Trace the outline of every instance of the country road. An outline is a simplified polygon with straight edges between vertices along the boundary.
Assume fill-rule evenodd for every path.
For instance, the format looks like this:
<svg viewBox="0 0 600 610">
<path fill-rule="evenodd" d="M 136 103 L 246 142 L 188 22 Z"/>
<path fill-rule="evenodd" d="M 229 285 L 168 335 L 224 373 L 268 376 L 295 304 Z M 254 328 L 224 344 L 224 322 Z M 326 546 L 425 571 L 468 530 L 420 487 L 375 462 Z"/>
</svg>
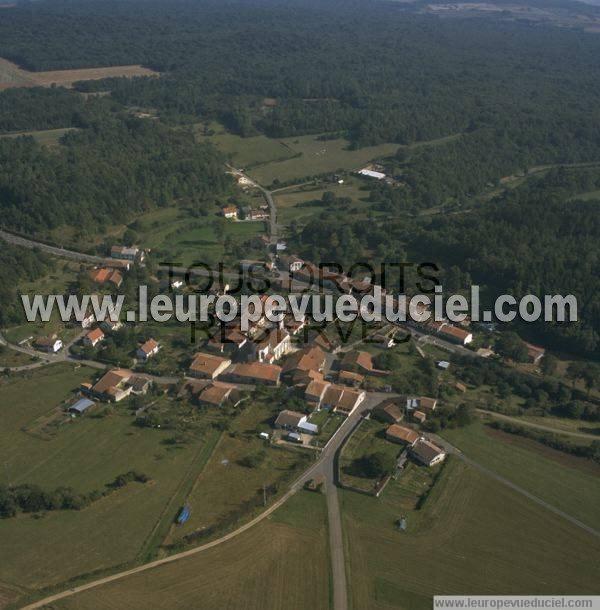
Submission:
<svg viewBox="0 0 600 610">
<path fill-rule="evenodd" d="M 501 420 L 551 433 L 570 436 L 590 440 L 600 440 L 600 428 L 597 434 L 574 431 L 564 430 L 529 421 L 525 418 L 509 416 L 507 415 L 483 409 L 477 408 L 476 411 L 492 418 Z"/>
</svg>

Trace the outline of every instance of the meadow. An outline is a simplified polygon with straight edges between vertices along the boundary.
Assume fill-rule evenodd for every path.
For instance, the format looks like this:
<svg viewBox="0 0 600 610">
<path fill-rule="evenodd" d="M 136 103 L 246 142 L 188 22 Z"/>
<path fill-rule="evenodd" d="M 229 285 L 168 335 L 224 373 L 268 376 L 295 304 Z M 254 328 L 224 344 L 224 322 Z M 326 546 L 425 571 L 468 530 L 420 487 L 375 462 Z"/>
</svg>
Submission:
<svg viewBox="0 0 600 610">
<path fill-rule="evenodd" d="M 325 609 L 330 607 L 329 567 L 326 506 L 323 495 L 303 491 L 298 493 L 272 515 L 244 533 L 216 547 L 184 559 L 77 595 L 57 603 L 53 607 L 69 610 L 83 610 L 101 607 L 108 610 L 126 607 L 133 610 L 146 608 L 182 610 L 191 608 L 217 610 L 240 608 L 251 610 L 276 610 L 284 607 L 293 610 L 312 608 Z"/>
<path fill-rule="evenodd" d="M 574 468 L 566 464 L 560 464 L 543 453 L 544 447 L 540 445 L 539 452 L 514 443 L 504 442 L 497 437 L 486 434 L 484 426 L 478 423 L 464 428 L 443 430 L 442 436 L 464 452 L 470 458 L 518 485 L 561 510 L 595 528 L 600 530 L 600 514 L 597 509 L 600 504 L 600 478 L 592 475 L 582 469 Z"/>
<path fill-rule="evenodd" d="M 191 513 L 189 521 L 183 525 L 172 526 L 168 541 L 172 542 L 183 536 L 219 524 L 226 528 L 247 517 L 263 505 L 263 487 L 278 486 L 278 493 L 267 491 L 267 505 L 285 488 L 285 482 L 289 481 L 307 465 L 310 456 L 299 451 L 289 450 L 269 445 L 258 436 L 259 431 L 270 430 L 269 423 L 273 415 L 272 409 L 262 402 L 251 400 L 245 409 L 234 418 L 227 433 L 223 434 L 212 455 L 187 498 Z M 242 464 L 242 459 L 260 454 L 261 458 L 252 466 Z"/>
<path fill-rule="evenodd" d="M 175 516 L 189 480 L 194 480 L 208 457 L 205 445 L 216 440 L 209 435 L 186 445 L 174 445 L 168 442 L 173 432 L 134 427 L 131 413 L 122 405 L 115 407 L 97 405 L 84 417 L 67 420 L 51 437 L 44 438 L 32 431 L 36 421 L 76 398 L 75 392 L 81 382 L 90 380 L 96 371 L 70 364 L 60 364 L 43 368 L 31 373 L 4 378 L 0 386 L 0 408 L 3 424 L 0 430 L 0 482 L 13 484 L 28 483 L 51 489 L 60 486 L 72 487 L 78 493 L 101 490 L 118 475 L 133 469 L 147 474 L 151 480 L 146 484 L 135 483 L 109 495 L 80 511 L 57 511 L 38 514 L 20 514 L 15 518 L 0 520 L 0 583 L 32 589 L 51 586 L 82 575 L 133 561 L 143 549 L 148 550 L 147 542 L 165 520 L 170 522 Z"/>
<path fill-rule="evenodd" d="M 345 490 L 341 494 L 350 602 L 350 608 L 422 610 L 431 608 L 431 597 L 436 594 L 598 594 L 596 564 L 600 559 L 600 549 L 588 534 L 502 485 L 451 458 L 420 509 L 407 509 L 405 500 L 409 492 L 402 488 L 402 479 L 392 481 L 379 500 Z M 396 530 L 395 523 L 401 515 L 407 518 L 407 531 Z"/>
</svg>

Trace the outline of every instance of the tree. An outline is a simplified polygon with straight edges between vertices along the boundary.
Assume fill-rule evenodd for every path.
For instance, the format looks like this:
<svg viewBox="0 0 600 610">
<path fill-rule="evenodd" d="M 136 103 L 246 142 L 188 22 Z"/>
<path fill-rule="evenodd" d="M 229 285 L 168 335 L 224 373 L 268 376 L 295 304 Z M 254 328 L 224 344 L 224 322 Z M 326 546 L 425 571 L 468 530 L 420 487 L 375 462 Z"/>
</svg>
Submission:
<svg viewBox="0 0 600 610">
<path fill-rule="evenodd" d="M 544 375 L 552 376 L 556 373 L 559 361 L 553 354 L 546 353 L 541 361 L 540 367 Z"/>
<path fill-rule="evenodd" d="M 390 455 L 380 452 L 376 452 L 361 457 L 355 460 L 352 464 L 351 468 L 353 472 L 360 476 L 367 478 L 380 478 L 393 472 L 395 465 L 395 459 Z"/>
<path fill-rule="evenodd" d="M 496 349 L 503 357 L 512 359 L 517 362 L 526 362 L 528 359 L 528 351 L 525 344 L 516 333 L 509 331 L 503 333 L 496 343 Z"/>
</svg>

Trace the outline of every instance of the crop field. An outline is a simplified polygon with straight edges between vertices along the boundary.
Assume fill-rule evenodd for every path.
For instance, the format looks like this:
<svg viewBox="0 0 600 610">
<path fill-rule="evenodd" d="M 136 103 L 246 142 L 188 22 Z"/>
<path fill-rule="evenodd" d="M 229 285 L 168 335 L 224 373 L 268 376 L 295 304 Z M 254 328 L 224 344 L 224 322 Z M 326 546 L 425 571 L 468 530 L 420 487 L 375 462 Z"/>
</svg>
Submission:
<svg viewBox="0 0 600 610">
<path fill-rule="evenodd" d="M 600 502 L 600 478 L 566 465 L 562 465 L 538 452 L 512 443 L 508 443 L 486 434 L 481 424 L 475 424 L 465 428 L 443 431 L 442 435 L 471 458 L 565 512 L 593 527 L 600 530 L 600 516 L 598 509 Z"/>
<path fill-rule="evenodd" d="M 15 132 L 0 134 L 0 138 L 15 138 L 25 136 L 33 137 L 35 141 L 42 145 L 51 146 L 58 146 L 60 140 L 65 134 L 76 130 L 76 128 L 58 128 L 60 129 L 55 129 L 36 131 Z"/>
<path fill-rule="evenodd" d="M 311 456 L 297 451 L 270 446 L 258 437 L 258 432 L 269 429 L 268 422 L 273 414 L 264 403 L 254 402 L 234 419 L 228 433 L 223 434 L 210 459 L 199 477 L 187 500 L 191 510 L 191 516 L 186 524 L 172 527 L 170 541 L 211 526 L 226 528 L 247 517 L 263 504 L 263 488 L 275 484 L 283 491 L 284 483 L 291 480 L 308 462 Z M 243 465 L 240 461 L 244 458 L 258 455 L 262 456 L 253 466 Z M 271 503 L 275 497 L 273 492 L 267 492 L 267 503 Z"/>
<path fill-rule="evenodd" d="M 405 495 L 400 480 L 391 482 L 379 500 L 347 491 L 341 494 L 351 608 L 422 610 L 431 608 L 431 596 L 437 594 L 598 594 L 596 565 L 600 559 L 600 549 L 587 533 L 504 486 L 451 458 L 420 509 L 408 510 L 401 504 Z M 399 516 L 406 516 L 408 530 L 401 532 L 394 527 Z"/>
<path fill-rule="evenodd" d="M 137 608 L 217 610 L 240 608 L 251 610 L 276 610 L 284 607 L 293 610 L 330 608 L 328 543 L 325 499 L 319 494 L 303 491 L 297 494 L 271 516 L 239 536 L 216 547 L 170 564 L 85 592 L 57 603 L 53 607 L 70 610 Z"/>
<path fill-rule="evenodd" d="M 0 520 L 0 583 L 34 589 L 58 583 L 83 574 L 132 561 L 142 549 L 161 520 L 174 518 L 182 487 L 190 480 L 194 480 L 207 458 L 205 444 L 212 441 L 207 437 L 185 445 L 173 445 L 167 442 L 173 432 L 138 428 L 132 425 L 133 417 L 124 407 L 97 405 L 84 417 L 68 420 L 47 440 L 28 430 L 38 419 L 77 396 L 73 393 L 82 381 L 89 381 L 96 370 L 62 364 L 43 368 L 33 373 L 3 379 L 0 388 L 0 409 L 3 424 L 0 430 L 0 482 L 15 484 L 27 483 L 41 485 L 45 490 L 67 485 L 80 493 L 102 489 L 118 475 L 131 470 L 143 472 L 151 478 L 147 484 L 133 483 L 101 499 L 81 511 L 56 511 L 37 514 L 20 514 L 13 518 Z M 165 507 L 173 511 L 165 518 Z"/>
<path fill-rule="evenodd" d="M 39 86 L 48 87 L 54 85 L 70 88 L 76 81 L 97 80 L 114 77 L 129 77 L 158 75 L 158 73 L 150 69 L 137 65 L 118 66 L 82 69 L 51 71 L 32 72 L 22 69 L 10 61 L 0 58 L 0 90 L 12 87 L 34 87 Z"/>
</svg>

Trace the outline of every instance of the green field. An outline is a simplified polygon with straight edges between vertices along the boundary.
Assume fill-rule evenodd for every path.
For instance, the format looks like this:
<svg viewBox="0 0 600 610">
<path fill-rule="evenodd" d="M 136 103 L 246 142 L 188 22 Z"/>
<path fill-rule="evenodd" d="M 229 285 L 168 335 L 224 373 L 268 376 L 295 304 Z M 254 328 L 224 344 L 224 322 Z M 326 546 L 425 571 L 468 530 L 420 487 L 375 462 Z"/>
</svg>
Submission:
<svg viewBox="0 0 600 610">
<path fill-rule="evenodd" d="M 484 428 L 480 423 L 464 428 L 443 431 L 442 435 L 464 452 L 467 456 L 500 475 L 508 479 L 556 507 L 595 528 L 600 530 L 600 514 L 598 510 L 600 503 L 600 478 L 574 468 L 559 464 L 541 454 L 514 444 L 507 443 L 485 434 Z"/>
<path fill-rule="evenodd" d="M 223 434 L 211 457 L 188 498 L 192 516 L 185 525 L 172 527 L 170 541 L 176 540 L 184 535 L 217 525 L 224 529 L 230 528 L 238 522 L 262 507 L 263 497 L 263 486 L 278 485 L 280 494 L 284 489 L 286 483 L 307 465 L 310 456 L 298 451 L 291 451 L 266 444 L 258 435 L 258 430 L 268 430 L 272 412 L 266 404 L 252 401 L 250 405 L 234 419 L 228 433 Z M 263 461 L 253 467 L 243 466 L 239 462 L 242 458 L 264 452 Z M 272 502 L 275 497 L 273 493 L 267 493 L 267 503 Z M 245 510 L 239 510 L 246 503 Z"/>
<path fill-rule="evenodd" d="M 362 421 L 345 445 L 340 455 L 340 471 L 342 483 L 354 487 L 368 491 L 372 490 L 376 480 L 353 475 L 349 470 L 353 461 L 367 455 L 375 453 L 382 453 L 394 458 L 402 451 L 402 447 L 385 439 L 385 431 L 389 424 L 382 423 L 372 419 Z"/>
<path fill-rule="evenodd" d="M 288 182 L 301 179 L 305 177 L 343 170 L 354 170 L 377 158 L 388 156 L 394 154 L 400 146 L 393 143 L 367 147 L 356 150 L 350 150 L 348 141 L 343 139 L 320 141 L 317 136 L 311 135 L 281 139 L 281 142 L 295 153 L 301 153 L 300 156 L 282 161 L 277 161 L 261 165 L 248 173 L 262 184 L 267 186 L 277 179 L 281 182 Z"/>
<path fill-rule="evenodd" d="M 0 134 L 0 138 L 16 138 L 22 136 L 29 136 L 33 137 L 35 141 L 42 145 L 55 146 L 59 144 L 59 140 L 67 133 L 76 130 L 76 128 L 61 128 L 55 129 L 37 131 L 15 132 Z"/>
<path fill-rule="evenodd" d="M 328 209 L 325 204 L 317 205 L 311 204 L 316 200 L 320 200 L 325 192 L 333 192 L 337 198 L 347 197 L 352 199 L 353 204 L 346 212 L 354 214 L 364 214 L 371 209 L 371 204 L 365 200 L 369 193 L 361 188 L 363 184 L 360 180 L 352 178 L 346 180 L 344 184 L 332 183 L 313 185 L 283 190 L 275 193 L 274 197 L 278 212 L 278 219 L 285 224 L 289 224 L 293 220 L 305 220 L 313 215 L 317 215 Z"/>
<path fill-rule="evenodd" d="M 0 370 L 4 367 L 16 367 L 31 364 L 37 361 L 38 359 L 27 354 L 15 351 L 3 346 L 0 346 Z"/>
<path fill-rule="evenodd" d="M 190 608 L 212 610 L 242 608 L 250 610 L 278 610 L 285 607 L 291 610 L 324 609 L 330 608 L 328 544 L 325 501 L 322 495 L 309 492 L 299 492 L 270 517 L 232 540 L 188 558 L 86 592 L 52 605 L 57 608 L 85 610 L 100 608 L 108 610 L 115 608 L 186 610 Z"/>
<path fill-rule="evenodd" d="M 341 492 L 350 601 L 350 608 L 422 610 L 431 608 L 431 596 L 437 594 L 598 594 L 596 565 L 600 559 L 600 549 L 588 534 L 491 479 L 487 478 L 458 461 L 450 459 L 421 510 L 407 510 L 403 504 L 406 493 L 399 482 L 392 481 L 381 498 L 376 499 L 348 491 Z M 396 531 L 395 522 L 402 515 L 406 516 L 408 528 L 405 532 Z"/>
<path fill-rule="evenodd" d="M 133 469 L 143 472 L 152 479 L 148 484 L 132 484 L 98 501 L 81 511 L 58 511 L 35 514 L 20 514 L 15 518 L 0 520 L 0 583 L 35 589 L 61 582 L 74 577 L 134 560 L 160 523 L 174 518 L 179 506 L 181 489 L 190 479 L 194 480 L 204 464 L 205 445 L 209 440 L 174 446 L 164 442 L 172 436 L 173 432 L 138 428 L 132 425 L 133 417 L 124 407 L 105 407 L 98 405 L 86 416 L 67 421 L 52 436 L 44 437 L 36 433 L 36 422 L 77 396 L 73 393 L 82 381 L 89 381 L 97 371 L 65 364 L 46 367 L 35 372 L 3 379 L 0 388 L 0 409 L 2 417 L 0 432 L 0 483 L 33 483 L 48 489 L 67 485 L 77 492 L 101 490 L 118 475 Z M 165 507 L 170 507 L 171 513 L 165 516 Z"/>
<path fill-rule="evenodd" d="M 224 127 L 218 123 L 211 123 L 209 128 L 215 131 L 213 135 L 207 136 L 203 134 L 204 125 L 196 125 L 195 130 L 197 141 L 208 141 L 212 143 L 220 150 L 231 157 L 231 162 L 239 168 L 245 168 L 256 165 L 287 159 L 297 154 L 281 141 L 261 135 L 257 136 L 244 138 L 226 131 Z"/>
</svg>

